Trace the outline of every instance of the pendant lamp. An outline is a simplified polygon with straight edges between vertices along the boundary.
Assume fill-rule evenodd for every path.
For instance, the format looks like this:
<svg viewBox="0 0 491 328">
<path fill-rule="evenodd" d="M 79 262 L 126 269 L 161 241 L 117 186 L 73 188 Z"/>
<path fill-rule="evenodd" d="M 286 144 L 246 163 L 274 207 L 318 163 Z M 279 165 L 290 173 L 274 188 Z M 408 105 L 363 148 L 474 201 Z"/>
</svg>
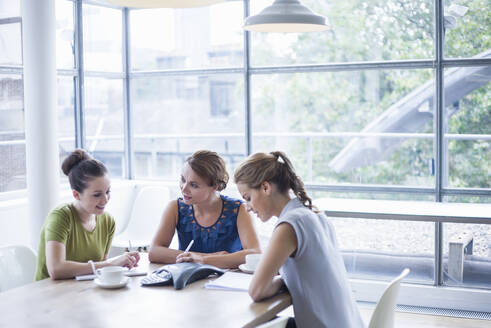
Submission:
<svg viewBox="0 0 491 328">
<path fill-rule="evenodd" d="M 142 8 L 186 8 L 206 6 L 217 3 L 225 1 L 226 0 L 106 0 L 114 5 L 125 7 Z"/>
<path fill-rule="evenodd" d="M 315 14 L 308 8 L 303 5 L 297 0 L 275 0 L 273 4 L 265 8 L 257 15 L 246 17 L 244 25 L 244 29 L 251 31 L 264 32 L 308 32 L 323 31 L 328 29 L 325 17 Z"/>
</svg>

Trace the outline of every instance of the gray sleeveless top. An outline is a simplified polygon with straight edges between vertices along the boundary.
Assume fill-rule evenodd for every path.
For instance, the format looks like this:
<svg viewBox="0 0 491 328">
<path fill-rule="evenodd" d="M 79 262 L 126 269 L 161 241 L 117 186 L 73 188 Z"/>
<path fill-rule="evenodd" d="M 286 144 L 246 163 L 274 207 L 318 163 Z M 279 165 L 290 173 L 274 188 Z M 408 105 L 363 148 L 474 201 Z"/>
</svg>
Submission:
<svg viewBox="0 0 491 328">
<path fill-rule="evenodd" d="M 276 226 L 286 222 L 292 226 L 296 234 L 298 246 L 294 257 L 289 257 L 280 269 L 280 273 L 292 297 L 296 324 L 300 328 L 330 327 L 339 328 L 364 327 L 358 308 L 352 297 L 351 291 L 342 257 L 337 247 L 337 243 L 333 226 L 323 214 L 316 214 L 304 206 L 298 199 L 294 198 L 283 208 Z"/>
</svg>

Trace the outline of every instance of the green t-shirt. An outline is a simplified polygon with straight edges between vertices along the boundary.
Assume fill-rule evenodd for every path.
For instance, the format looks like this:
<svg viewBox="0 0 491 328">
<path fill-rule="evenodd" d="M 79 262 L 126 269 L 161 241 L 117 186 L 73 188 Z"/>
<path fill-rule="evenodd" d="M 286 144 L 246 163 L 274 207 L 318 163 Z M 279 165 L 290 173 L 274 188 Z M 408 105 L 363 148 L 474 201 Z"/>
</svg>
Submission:
<svg viewBox="0 0 491 328">
<path fill-rule="evenodd" d="M 38 259 L 35 280 L 40 280 L 50 277 L 46 265 L 46 241 L 57 241 L 63 243 L 66 249 L 66 261 L 87 262 L 88 260 L 99 261 L 103 260 L 109 251 L 115 230 L 115 222 L 112 216 L 106 213 L 96 216 L 96 228 L 91 232 L 86 230 L 82 225 L 77 212 L 73 204 L 63 204 L 52 210 L 48 216 L 41 232 L 40 242 L 38 252 Z"/>
</svg>

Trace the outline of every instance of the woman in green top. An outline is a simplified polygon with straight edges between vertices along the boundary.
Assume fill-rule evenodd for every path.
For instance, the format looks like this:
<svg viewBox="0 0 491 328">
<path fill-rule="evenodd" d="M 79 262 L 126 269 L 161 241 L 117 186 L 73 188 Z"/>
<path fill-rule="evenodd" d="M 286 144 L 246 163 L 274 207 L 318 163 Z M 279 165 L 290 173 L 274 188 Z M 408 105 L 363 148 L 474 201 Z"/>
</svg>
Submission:
<svg viewBox="0 0 491 328">
<path fill-rule="evenodd" d="M 140 258 L 138 252 L 127 252 L 120 256 L 107 259 L 107 257 L 115 230 L 115 222 L 112 216 L 103 211 L 110 197 L 110 182 L 107 170 L 103 163 L 93 158 L 81 149 L 76 149 L 63 161 L 62 171 L 68 176 L 74 199 L 73 203 L 61 205 L 52 210 L 48 216 L 41 232 L 36 275 L 36 280 L 40 280 L 45 278 L 60 279 L 72 278 L 77 275 L 90 274 L 92 270 L 89 260 L 93 261 L 96 268 L 113 265 L 131 268 L 137 265 Z"/>
</svg>

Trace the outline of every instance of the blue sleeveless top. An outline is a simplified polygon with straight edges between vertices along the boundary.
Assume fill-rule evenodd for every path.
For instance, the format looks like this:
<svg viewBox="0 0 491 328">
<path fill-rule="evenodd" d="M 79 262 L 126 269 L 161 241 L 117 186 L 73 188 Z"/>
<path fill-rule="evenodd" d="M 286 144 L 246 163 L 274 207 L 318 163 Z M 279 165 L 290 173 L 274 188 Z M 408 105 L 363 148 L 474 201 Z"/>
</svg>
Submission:
<svg viewBox="0 0 491 328">
<path fill-rule="evenodd" d="M 240 200 L 221 195 L 222 203 L 222 210 L 221 214 L 213 225 L 206 227 L 201 226 L 194 217 L 194 211 L 192 205 L 185 204 L 182 198 L 178 198 L 178 220 L 176 228 L 178 234 L 179 246 L 179 250 L 184 250 L 193 239 L 194 241 L 190 251 L 206 253 L 211 253 L 221 251 L 226 251 L 230 253 L 242 250 L 242 247 L 238 232 L 237 223 L 239 208 L 241 204 Z"/>
</svg>

